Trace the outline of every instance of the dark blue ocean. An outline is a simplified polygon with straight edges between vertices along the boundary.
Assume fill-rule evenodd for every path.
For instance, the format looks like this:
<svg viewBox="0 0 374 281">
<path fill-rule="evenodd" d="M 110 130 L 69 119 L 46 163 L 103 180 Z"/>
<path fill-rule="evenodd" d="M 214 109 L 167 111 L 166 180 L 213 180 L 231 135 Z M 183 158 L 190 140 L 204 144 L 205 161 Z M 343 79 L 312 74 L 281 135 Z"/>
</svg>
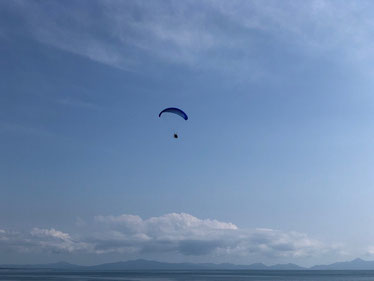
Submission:
<svg viewBox="0 0 374 281">
<path fill-rule="evenodd" d="M 197 271 L 79 271 L 57 270 L 44 270 L 0 269 L 0 281 L 25 280 L 42 281 L 46 280 L 93 281 L 125 280 L 132 281 L 202 281 L 272 281 L 284 280 L 297 281 L 327 281 L 331 280 L 352 281 L 374 280 L 374 271 L 281 271 L 228 271 L 224 270 L 216 271 L 211 270 Z"/>
</svg>

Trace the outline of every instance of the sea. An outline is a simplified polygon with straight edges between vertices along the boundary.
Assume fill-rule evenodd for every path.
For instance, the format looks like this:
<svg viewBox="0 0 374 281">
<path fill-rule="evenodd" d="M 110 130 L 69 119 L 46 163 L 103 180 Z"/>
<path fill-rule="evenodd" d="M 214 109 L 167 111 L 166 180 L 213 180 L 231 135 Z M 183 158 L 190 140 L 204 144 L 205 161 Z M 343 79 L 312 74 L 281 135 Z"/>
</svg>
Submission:
<svg viewBox="0 0 374 281">
<path fill-rule="evenodd" d="M 94 270 L 87 271 L 38 269 L 0 269 L 0 281 L 26 280 L 41 281 L 47 280 L 76 281 L 108 281 L 112 280 L 125 281 L 221 281 L 315 281 L 353 281 L 374 280 L 374 270 L 367 271 L 363 270 L 350 271 L 346 270 L 336 271 L 330 270 L 326 271 L 308 270 L 291 270 L 293 271 L 283 270 L 279 271 L 273 270 L 268 270 L 264 271 L 258 270 L 233 270 L 209 270 L 169 271 L 92 271 Z"/>
</svg>

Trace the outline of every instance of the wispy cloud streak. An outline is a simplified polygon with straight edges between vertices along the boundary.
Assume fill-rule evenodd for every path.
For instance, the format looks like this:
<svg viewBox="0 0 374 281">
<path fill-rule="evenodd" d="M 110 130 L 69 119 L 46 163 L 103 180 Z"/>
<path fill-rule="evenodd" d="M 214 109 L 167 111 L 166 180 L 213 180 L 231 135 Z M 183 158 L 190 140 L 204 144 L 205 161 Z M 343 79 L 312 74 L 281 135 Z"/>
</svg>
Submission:
<svg viewBox="0 0 374 281">
<path fill-rule="evenodd" d="M 199 68 L 207 68 L 211 70 L 242 69 L 254 64 L 258 68 L 262 67 L 257 56 L 257 50 L 269 46 L 266 40 L 280 45 L 286 42 L 290 52 L 300 52 L 309 56 L 328 56 L 332 59 L 359 61 L 374 59 L 371 51 L 374 20 L 372 16 L 373 4 L 370 0 L 357 2 L 316 0 L 306 1 L 301 5 L 294 1 L 208 1 L 114 1 L 89 1 L 71 2 L 47 1 L 49 2 L 20 1 L 10 4 L 5 3 L 1 4 L 24 21 L 30 32 L 37 40 L 109 65 L 126 69 L 135 69 L 146 64 L 151 57 L 167 63 L 176 63 Z M 259 70 L 254 67 L 248 69 L 255 72 Z"/>
</svg>

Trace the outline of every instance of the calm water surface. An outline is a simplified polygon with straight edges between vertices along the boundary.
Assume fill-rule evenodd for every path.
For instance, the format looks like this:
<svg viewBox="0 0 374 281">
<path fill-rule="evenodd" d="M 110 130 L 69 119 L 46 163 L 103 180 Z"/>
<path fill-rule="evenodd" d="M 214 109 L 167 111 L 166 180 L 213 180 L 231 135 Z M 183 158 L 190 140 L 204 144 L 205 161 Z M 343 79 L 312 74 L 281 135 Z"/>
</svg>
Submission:
<svg viewBox="0 0 374 281">
<path fill-rule="evenodd" d="M 41 281 L 47 280 L 76 281 L 108 281 L 112 280 L 141 281 L 230 281 L 284 281 L 288 280 L 293 281 L 341 281 L 359 281 L 370 280 L 374 281 L 374 271 L 259 271 L 227 271 L 223 270 L 219 271 L 208 270 L 200 271 L 81 271 L 59 270 L 33 270 L 11 269 L 0 269 L 0 281 L 28 280 Z"/>
</svg>

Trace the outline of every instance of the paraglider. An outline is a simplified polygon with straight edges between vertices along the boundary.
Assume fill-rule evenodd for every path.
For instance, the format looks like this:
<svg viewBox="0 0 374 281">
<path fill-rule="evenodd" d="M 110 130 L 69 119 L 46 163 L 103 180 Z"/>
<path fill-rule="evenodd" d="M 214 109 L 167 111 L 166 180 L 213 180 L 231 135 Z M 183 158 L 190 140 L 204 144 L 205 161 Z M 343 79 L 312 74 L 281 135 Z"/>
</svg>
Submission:
<svg viewBox="0 0 374 281">
<path fill-rule="evenodd" d="M 166 112 L 173 113 L 178 115 L 182 117 L 183 119 L 188 120 L 188 117 L 186 113 L 180 109 L 172 107 L 168 108 L 167 108 L 163 110 L 159 113 L 159 117 L 161 117 L 162 114 Z"/>
<path fill-rule="evenodd" d="M 160 117 L 165 113 L 170 113 L 175 114 L 183 118 L 184 120 L 188 120 L 188 117 L 186 113 L 182 110 L 178 108 L 172 107 L 162 110 L 159 114 L 159 118 Z M 178 134 L 176 133 L 174 133 L 174 138 L 177 139 L 178 139 Z"/>
</svg>

